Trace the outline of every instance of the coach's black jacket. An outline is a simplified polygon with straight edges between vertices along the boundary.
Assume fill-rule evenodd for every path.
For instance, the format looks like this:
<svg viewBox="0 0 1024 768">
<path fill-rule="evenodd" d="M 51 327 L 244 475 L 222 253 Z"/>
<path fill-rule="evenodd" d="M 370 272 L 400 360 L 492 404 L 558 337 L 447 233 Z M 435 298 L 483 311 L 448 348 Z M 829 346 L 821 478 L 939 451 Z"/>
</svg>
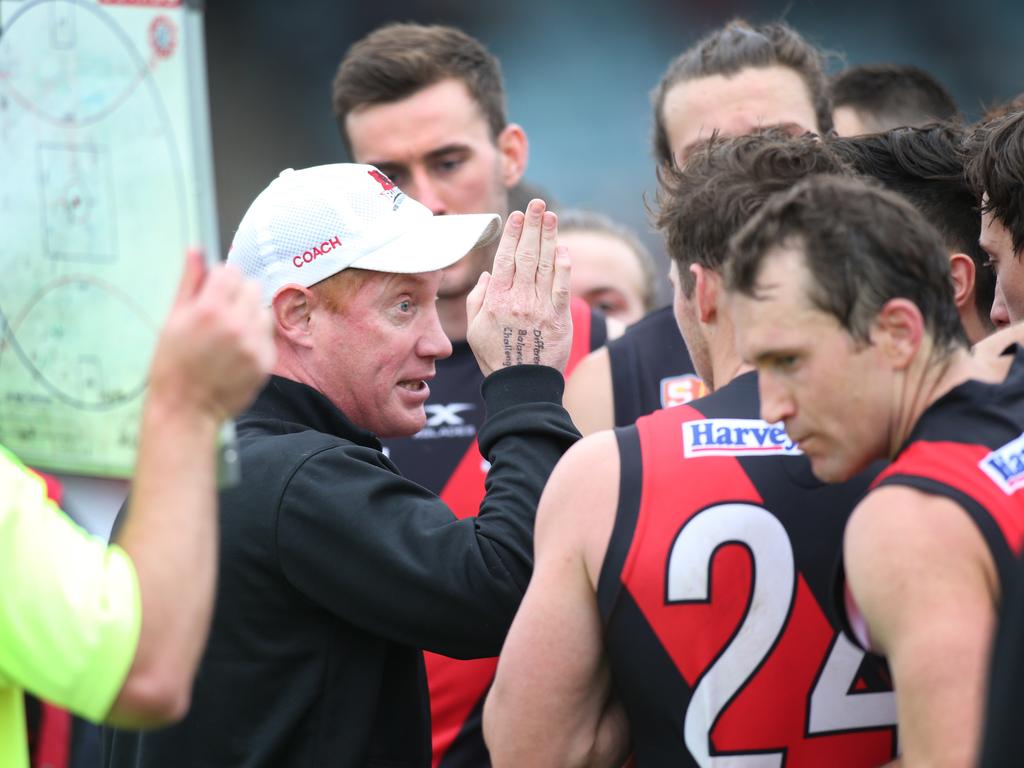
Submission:
<svg viewBox="0 0 1024 768">
<path fill-rule="evenodd" d="M 531 574 L 533 519 L 542 488 L 556 461 L 579 436 L 560 403 L 563 380 L 552 368 L 521 366 L 495 372 L 482 385 L 489 416 L 478 433 L 482 453 L 492 464 L 479 517 L 459 521 L 438 497 L 401 476 L 373 435 L 355 426 L 317 390 L 275 376 L 238 423 L 243 482 L 222 495 L 219 585 L 210 639 L 198 672 L 190 712 L 180 725 L 150 733 L 108 732 L 105 742 L 107 767 L 176 768 L 386 766 L 430 766 L 429 712 L 421 648 L 456 657 L 497 656 Z"/>
</svg>

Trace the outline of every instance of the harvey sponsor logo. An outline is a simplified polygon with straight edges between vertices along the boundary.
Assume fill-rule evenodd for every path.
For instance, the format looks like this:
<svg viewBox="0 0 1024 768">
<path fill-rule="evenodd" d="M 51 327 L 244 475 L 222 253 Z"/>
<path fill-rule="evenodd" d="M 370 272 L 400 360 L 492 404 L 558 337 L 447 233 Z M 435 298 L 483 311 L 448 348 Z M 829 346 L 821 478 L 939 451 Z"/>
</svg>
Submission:
<svg viewBox="0 0 1024 768">
<path fill-rule="evenodd" d="M 979 467 L 1006 495 L 1011 495 L 1024 487 L 1024 433 L 1010 442 L 991 452 L 979 462 Z"/>
<path fill-rule="evenodd" d="M 688 458 L 708 456 L 754 456 L 777 455 L 799 455 L 803 452 L 790 440 L 781 424 L 772 424 L 756 419 L 705 419 L 687 422 L 682 425 L 684 456 Z"/>
</svg>

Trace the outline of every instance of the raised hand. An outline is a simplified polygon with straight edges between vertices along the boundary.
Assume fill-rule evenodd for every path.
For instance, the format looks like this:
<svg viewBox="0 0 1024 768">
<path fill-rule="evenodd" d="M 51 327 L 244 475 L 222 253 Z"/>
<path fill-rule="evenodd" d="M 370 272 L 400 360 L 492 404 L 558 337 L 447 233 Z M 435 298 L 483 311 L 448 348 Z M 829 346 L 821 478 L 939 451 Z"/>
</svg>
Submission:
<svg viewBox="0 0 1024 768">
<path fill-rule="evenodd" d="M 220 421 L 236 413 L 249 404 L 265 381 L 275 360 L 270 312 L 262 305 L 259 286 L 244 279 L 233 266 L 218 265 L 207 273 L 200 252 L 191 250 L 186 256 L 186 264 L 177 295 L 160 335 L 150 370 L 150 396 L 176 408 L 189 408 Z"/>
<path fill-rule="evenodd" d="M 570 268 L 567 248 L 557 245 L 557 215 L 546 210 L 544 200 L 532 200 L 525 213 L 513 212 L 508 218 L 495 257 L 492 274 L 485 272 L 467 299 L 468 340 L 482 372 L 486 375 L 501 367 L 524 364 L 548 365 L 564 372 L 572 342 L 572 326 L 569 288 Z"/>
</svg>

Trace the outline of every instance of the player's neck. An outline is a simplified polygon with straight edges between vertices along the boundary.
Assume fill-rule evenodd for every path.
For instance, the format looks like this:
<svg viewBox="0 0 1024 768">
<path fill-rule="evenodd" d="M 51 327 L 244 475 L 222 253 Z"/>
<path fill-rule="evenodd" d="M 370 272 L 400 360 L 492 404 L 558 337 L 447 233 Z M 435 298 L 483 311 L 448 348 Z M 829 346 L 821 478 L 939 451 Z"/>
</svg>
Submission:
<svg viewBox="0 0 1024 768">
<path fill-rule="evenodd" d="M 708 344 L 713 381 L 704 383 L 713 391 L 724 387 L 734 379 L 743 374 L 754 370 L 753 366 L 744 363 L 735 346 L 733 325 L 724 314 L 720 312 L 718 323 L 713 327 L 709 327 Z"/>
<path fill-rule="evenodd" d="M 468 324 L 466 305 L 467 294 L 443 298 L 439 298 L 436 303 L 438 315 L 443 331 L 453 343 L 465 340 L 467 336 Z"/>
<path fill-rule="evenodd" d="M 906 441 L 920 418 L 929 407 L 952 389 L 972 378 L 995 381 L 991 369 L 984 369 L 976 365 L 968 349 L 959 348 L 948 354 L 943 354 L 929 345 L 907 371 L 897 395 L 898 401 L 890 437 L 890 458 L 893 458 Z"/>
</svg>

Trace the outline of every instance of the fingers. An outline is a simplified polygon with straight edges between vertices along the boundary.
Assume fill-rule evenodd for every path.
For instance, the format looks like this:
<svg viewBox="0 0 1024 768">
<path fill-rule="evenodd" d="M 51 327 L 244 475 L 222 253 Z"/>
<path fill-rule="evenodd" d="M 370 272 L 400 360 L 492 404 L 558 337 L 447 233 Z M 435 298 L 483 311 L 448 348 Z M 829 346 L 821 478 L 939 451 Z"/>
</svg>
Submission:
<svg viewBox="0 0 1024 768">
<path fill-rule="evenodd" d="M 547 210 L 542 216 L 540 251 L 536 271 L 536 291 L 538 298 L 546 298 L 551 295 L 553 280 L 555 257 L 557 242 L 557 215 Z"/>
<path fill-rule="evenodd" d="M 506 221 L 503 233 L 496 252 L 491 277 L 495 286 L 501 289 L 506 289 L 512 285 L 515 268 L 515 256 L 524 222 L 524 214 L 516 210 L 509 215 Z"/>
<path fill-rule="evenodd" d="M 558 246 L 555 250 L 553 284 L 551 296 L 556 313 L 568 312 L 570 301 L 570 290 L 571 266 L 568 246 Z"/>
<path fill-rule="evenodd" d="M 197 299 L 200 306 L 213 308 L 221 304 L 234 302 L 245 284 L 244 280 L 239 270 L 234 265 L 220 264 L 210 270 L 208 275 L 199 292 Z"/>
<path fill-rule="evenodd" d="M 535 199 L 528 204 L 521 236 L 515 252 L 515 273 L 513 277 L 513 288 L 519 292 L 534 294 L 535 289 L 538 263 L 540 256 L 542 223 L 545 210 L 545 204 L 543 200 Z"/>
<path fill-rule="evenodd" d="M 185 264 L 173 303 L 174 307 L 180 306 L 193 298 L 198 291 L 203 281 L 206 271 L 204 254 L 201 248 L 188 248 L 185 254 Z"/>
<path fill-rule="evenodd" d="M 467 321 L 471 324 L 480 311 L 482 307 L 488 284 L 491 280 L 491 276 L 488 272 L 484 271 L 480 276 L 477 284 L 467 296 Z"/>
</svg>

